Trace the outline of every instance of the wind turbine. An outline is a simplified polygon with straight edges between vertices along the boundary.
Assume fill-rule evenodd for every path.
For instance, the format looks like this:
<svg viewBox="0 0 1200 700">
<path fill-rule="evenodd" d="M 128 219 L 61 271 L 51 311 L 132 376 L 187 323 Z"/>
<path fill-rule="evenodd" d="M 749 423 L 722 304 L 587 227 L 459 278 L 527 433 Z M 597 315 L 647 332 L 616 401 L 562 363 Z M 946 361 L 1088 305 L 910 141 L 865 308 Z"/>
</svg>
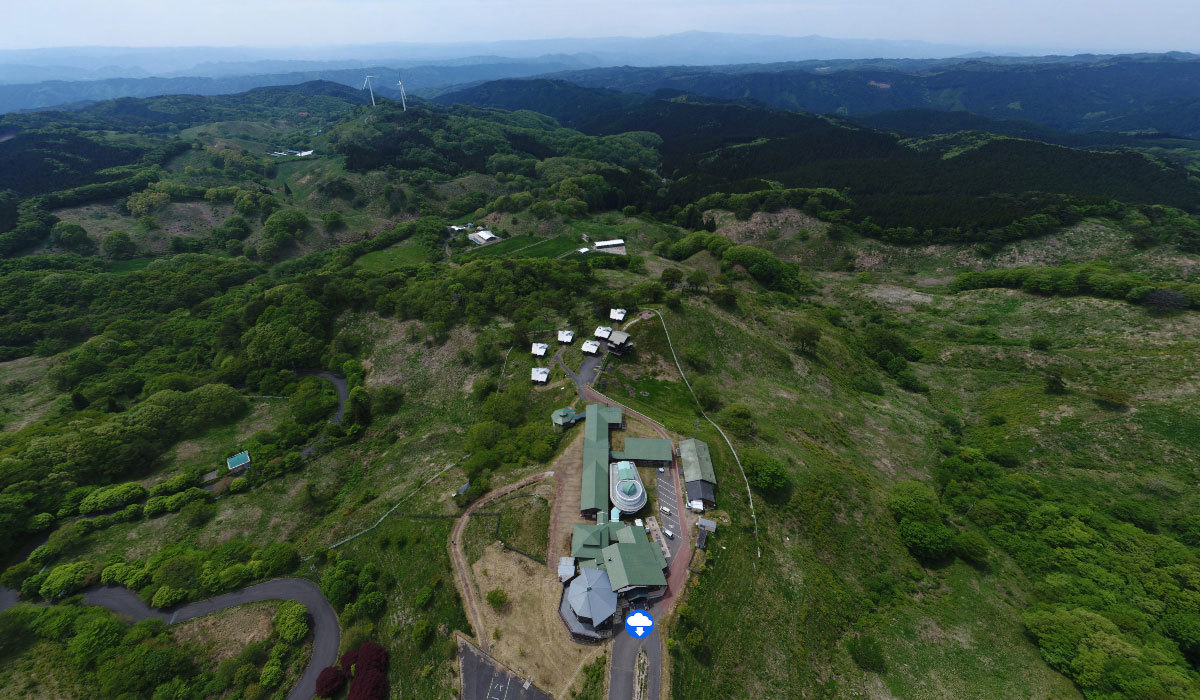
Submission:
<svg viewBox="0 0 1200 700">
<path fill-rule="evenodd" d="M 397 86 L 399 87 L 402 103 L 403 112 L 407 110 L 406 103 L 406 93 L 401 79 L 398 79 Z"/>
<path fill-rule="evenodd" d="M 361 89 L 370 89 L 371 100 L 372 106 L 376 106 L 376 104 L 373 92 L 373 87 L 371 83 L 372 78 L 377 77 L 368 74 L 365 77 L 364 83 Z"/>
</svg>

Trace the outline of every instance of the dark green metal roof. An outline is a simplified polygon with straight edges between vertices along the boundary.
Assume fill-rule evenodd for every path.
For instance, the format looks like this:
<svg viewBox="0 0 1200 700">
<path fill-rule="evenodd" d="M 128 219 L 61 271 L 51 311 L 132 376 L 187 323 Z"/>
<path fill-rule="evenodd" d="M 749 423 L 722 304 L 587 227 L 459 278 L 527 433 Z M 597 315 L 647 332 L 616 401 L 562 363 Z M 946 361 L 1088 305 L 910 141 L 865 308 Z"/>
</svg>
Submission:
<svg viewBox="0 0 1200 700">
<path fill-rule="evenodd" d="M 669 439 L 655 438 L 638 438 L 630 437 L 625 439 L 624 450 L 613 454 L 614 459 L 641 461 L 670 461 L 672 457 L 672 443 Z"/>
<path fill-rule="evenodd" d="M 611 425 L 619 425 L 622 420 L 621 409 L 597 404 L 589 404 L 586 409 L 586 416 L 583 451 L 583 471 L 581 483 L 581 510 L 607 511 L 609 503 L 609 453 L 610 449 L 609 432 Z"/>
<path fill-rule="evenodd" d="M 715 485 L 717 482 L 708 446 L 705 442 L 695 439 L 688 439 L 680 442 L 680 457 L 684 473 L 685 482 L 698 481 L 706 481 Z"/>
</svg>

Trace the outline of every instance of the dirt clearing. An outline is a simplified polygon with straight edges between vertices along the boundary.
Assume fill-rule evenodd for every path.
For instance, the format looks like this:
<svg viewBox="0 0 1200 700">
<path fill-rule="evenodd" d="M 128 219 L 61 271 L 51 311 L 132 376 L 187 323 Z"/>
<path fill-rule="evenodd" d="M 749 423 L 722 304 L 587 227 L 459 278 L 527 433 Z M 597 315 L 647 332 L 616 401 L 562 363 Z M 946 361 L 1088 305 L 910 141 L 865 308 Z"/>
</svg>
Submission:
<svg viewBox="0 0 1200 700">
<path fill-rule="evenodd" d="M 207 650 L 209 658 L 215 663 L 235 656 L 251 644 L 269 638 L 272 631 L 272 621 L 280 601 L 267 601 L 242 605 L 176 625 L 171 630 L 176 639 L 182 642 L 196 642 Z"/>
<path fill-rule="evenodd" d="M 602 654 L 605 648 L 601 645 L 583 645 L 573 642 L 558 615 L 562 586 L 550 570 L 495 543 L 486 549 L 481 558 L 471 569 L 481 596 L 494 589 L 504 590 L 510 600 L 499 612 L 484 602 L 479 609 L 484 629 L 479 632 L 489 640 L 491 654 L 507 666 L 532 679 L 537 686 L 546 690 L 556 697 L 565 697 L 582 667 L 592 662 Z"/>
<path fill-rule="evenodd" d="M 580 516 L 580 492 L 579 487 L 582 476 L 582 449 L 583 425 L 573 429 L 575 434 L 566 448 L 549 467 L 554 471 L 558 492 L 554 501 L 551 515 L 550 536 L 547 555 L 547 562 L 550 569 L 555 571 L 559 557 L 569 555 L 573 525 L 589 522 Z"/>
</svg>

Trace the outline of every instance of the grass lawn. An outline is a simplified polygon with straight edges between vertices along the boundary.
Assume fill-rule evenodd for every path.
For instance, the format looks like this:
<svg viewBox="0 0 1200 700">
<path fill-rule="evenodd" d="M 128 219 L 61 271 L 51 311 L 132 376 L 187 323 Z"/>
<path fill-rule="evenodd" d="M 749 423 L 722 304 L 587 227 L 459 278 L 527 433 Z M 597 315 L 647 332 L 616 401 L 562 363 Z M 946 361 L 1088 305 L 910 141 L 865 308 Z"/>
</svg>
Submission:
<svg viewBox="0 0 1200 700">
<path fill-rule="evenodd" d="M 35 698 L 46 700 L 69 700 L 86 696 L 87 692 L 82 679 L 78 678 L 64 646 L 48 642 L 41 642 L 31 645 L 17 657 L 6 661 L 0 668 L 0 699 Z"/>
<path fill-rule="evenodd" d="M 573 236 L 561 236 L 541 242 L 519 251 L 514 256 L 519 257 L 527 257 L 531 258 L 540 257 L 552 258 L 577 249 L 585 245 L 581 240 Z"/>
<path fill-rule="evenodd" d="M 455 259 L 467 260 L 482 257 L 504 255 L 533 244 L 537 243 L 538 239 L 532 236 L 519 235 L 479 247 L 475 247 L 455 254 Z"/>
<path fill-rule="evenodd" d="M 115 274 L 127 274 L 145 269 L 155 258 L 145 257 L 147 258 L 138 258 L 113 261 L 109 263 L 109 271 Z"/>
<path fill-rule="evenodd" d="M 426 248 L 409 242 L 403 242 L 385 249 L 368 253 L 358 258 L 356 262 L 360 267 L 370 270 L 386 270 L 404 266 L 420 264 L 426 262 Z"/>
<path fill-rule="evenodd" d="M 553 496 L 553 486 L 548 480 L 530 485 L 502 498 L 487 504 L 481 512 L 477 511 L 471 518 L 464 533 L 464 547 L 470 564 L 478 561 L 486 547 L 497 541 L 496 517 L 488 514 L 499 514 L 499 539 L 527 553 L 545 560 L 549 534 L 550 500 Z"/>
</svg>

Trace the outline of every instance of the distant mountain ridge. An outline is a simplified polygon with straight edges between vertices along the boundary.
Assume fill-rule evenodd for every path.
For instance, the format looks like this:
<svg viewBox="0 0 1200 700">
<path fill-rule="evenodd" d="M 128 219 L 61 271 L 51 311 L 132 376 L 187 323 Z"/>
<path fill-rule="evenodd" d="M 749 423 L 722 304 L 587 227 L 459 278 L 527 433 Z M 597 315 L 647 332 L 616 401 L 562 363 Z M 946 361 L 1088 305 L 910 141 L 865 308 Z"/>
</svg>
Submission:
<svg viewBox="0 0 1200 700">
<path fill-rule="evenodd" d="M 1122 131 L 1155 130 L 1193 137 L 1200 136 L 1200 60 L 1188 55 L 1098 57 L 1100 59 L 1061 64 L 1020 63 L 1008 64 L 990 61 L 969 61 L 915 72 L 851 69 L 825 72 L 793 70 L 729 72 L 710 69 L 620 67 L 567 72 L 545 76 L 584 86 L 648 94 L 664 89 L 723 98 L 750 98 L 780 108 L 854 116 L 913 109 L 971 112 L 994 119 L 1031 121 L 1065 131 Z"/>
<path fill-rule="evenodd" d="M 764 62 L 818 58 L 900 57 L 919 58 L 956 56 L 991 48 L 987 53 L 1007 53 L 1013 48 L 948 45 L 917 41 L 832 38 L 814 35 L 800 37 L 691 31 L 650 37 L 570 37 L 524 40 L 479 40 L 436 43 L 395 42 L 350 46 L 314 46 L 271 48 L 233 47 L 69 47 L 0 50 L 0 63 L 48 66 L 128 66 L 155 75 L 187 70 L 204 63 L 298 60 L 317 61 L 369 61 L 373 62 L 458 60 L 466 56 L 492 55 L 524 60 L 550 54 L 593 54 L 609 64 L 661 65 L 687 63 L 699 65 L 745 62 Z"/>
<path fill-rule="evenodd" d="M 0 85 L 0 113 L 41 109 L 126 97 L 148 97 L 185 94 L 204 95 L 234 94 L 261 87 L 299 84 L 315 80 L 326 80 L 357 88 L 361 86 L 367 73 L 376 76 L 376 90 L 388 94 L 402 75 L 406 88 L 411 91 L 457 84 L 524 76 L 577 68 L 580 62 L 563 57 L 548 61 L 539 60 L 451 66 L 420 66 L 401 69 L 387 66 L 372 66 L 347 69 L 216 77 L 176 77 L 118 78 L 82 81 L 51 81 L 33 84 Z"/>
</svg>

